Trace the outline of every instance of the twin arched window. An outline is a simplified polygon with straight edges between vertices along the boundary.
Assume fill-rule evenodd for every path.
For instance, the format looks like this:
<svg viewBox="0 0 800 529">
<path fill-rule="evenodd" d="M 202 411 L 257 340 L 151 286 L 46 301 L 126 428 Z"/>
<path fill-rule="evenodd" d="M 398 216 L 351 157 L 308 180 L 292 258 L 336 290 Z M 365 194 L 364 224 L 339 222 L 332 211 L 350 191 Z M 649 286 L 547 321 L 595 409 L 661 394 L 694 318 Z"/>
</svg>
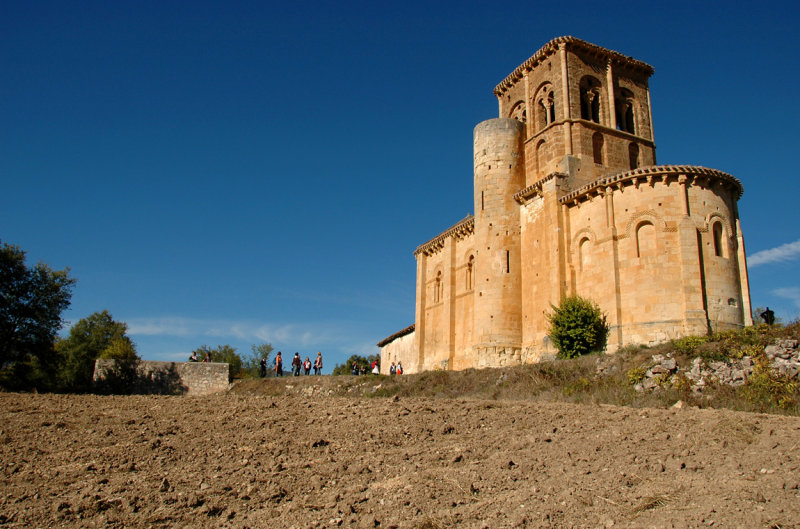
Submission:
<svg viewBox="0 0 800 529">
<path fill-rule="evenodd" d="M 600 104 L 601 84 L 599 80 L 592 76 L 584 76 L 580 82 L 580 91 L 581 119 L 587 120 L 600 123 Z"/>
<path fill-rule="evenodd" d="M 615 102 L 616 112 L 617 129 L 627 133 L 635 134 L 634 111 L 634 96 L 632 92 L 625 88 L 620 88 Z"/>
<path fill-rule="evenodd" d="M 438 270 L 436 277 L 434 285 L 434 291 L 433 293 L 434 303 L 439 303 L 442 299 L 443 289 L 442 272 Z"/>
<path fill-rule="evenodd" d="M 537 119 L 537 129 L 541 130 L 555 122 L 555 118 L 556 114 L 554 92 L 551 84 L 546 83 L 538 90 L 535 100 Z"/>
<path fill-rule="evenodd" d="M 518 101 L 511 110 L 509 117 L 526 124 L 527 119 L 526 104 L 522 101 Z"/>
</svg>

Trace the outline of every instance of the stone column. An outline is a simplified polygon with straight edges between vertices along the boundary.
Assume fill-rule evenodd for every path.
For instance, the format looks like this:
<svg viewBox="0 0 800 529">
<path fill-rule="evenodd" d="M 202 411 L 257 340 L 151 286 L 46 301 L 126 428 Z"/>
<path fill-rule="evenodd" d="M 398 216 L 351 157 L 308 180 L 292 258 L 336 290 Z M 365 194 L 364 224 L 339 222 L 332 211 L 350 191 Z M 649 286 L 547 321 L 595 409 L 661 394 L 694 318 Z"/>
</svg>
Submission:
<svg viewBox="0 0 800 529">
<path fill-rule="evenodd" d="M 444 250 L 445 254 L 445 295 L 443 300 L 445 304 L 445 312 L 447 324 L 446 334 L 448 355 L 446 366 L 442 364 L 441 368 L 452 369 L 455 352 L 455 323 L 456 279 L 457 274 L 456 267 L 456 246 L 455 237 L 448 237 L 445 242 L 445 246 Z"/>
<path fill-rule="evenodd" d="M 571 123 L 571 113 L 569 95 L 568 70 L 566 47 L 565 43 L 559 44 L 559 54 L 561 65 L 562 83 L 561 83 L 563 115 L 565 131 L 565 151 L 567 155 L 573 154 Z"/>
<path fill-rule="evenodd" d="M 610 117 L 609 126 L 615 130 L 617 126 L 615 104 L 615 93 L 613 71 L 611 59 L 608 59 L 607 64 L 607 73 L 606 78 L 608 98 L 608 102 Z"/>
<path fill-rule="evenodd" d="M 649 81 L 646 81 L 646 85 L 647 101 L 649 117 L 650 138 L 654 143 L 654 128 L 652 115 L 652 111 L 651 98 L 649 88 Z M 656 153 L 654 148 L 653 151 L 653 164 L 656 164 Z"/>
<path fill-rule="evenodd" d="M 612 247 L 614 288 L 614 321 L 610 322 L 615 329 L 614 337 L 616 341 L 617 348 L 623 346 L 622 318 L 621 280 L 620 275 L 619 242 L 615 221 L 615 217 L 613 195 L 613 188 L 609 186 L 604 188 L 604 195 L 606 202 L 607 228 L 609 229 Z"/>
<path fill-rule="evenodd" d="M 425 319 L 427 299 L 427 290 L 426 286 L 427 276 L 427 257 L 423 251 L 417 255 L 416 307 L 415 308 L 415 333 L 414 340 L 417 353 L 415 364 L 405 366 L 406 371 L 409 373 L 419 372 L 424 364 L 425 355 L 426 325 Z"/>
<path fill-rule="evenodd" d="M 533 127 L 534 117 L 534 106 L 535 106 L 531 100 L 529 81 L 529 77 L 527 74 L 524 76 L 525 96 L 526 126 L 526 137 L 532 137 L 535 131 Z"/>
<path fill-rule="evenodd" d="M 739 276 L 744 326 L 749 326 L 753 325 L 752 312 L 749 285 L 749 281 L 746 258 L 744 239 L 737 210 L 735 221 L 737 244 L 737 255 Z"/>
<path fill-rule="evenodd" d="M 684 208 L 686 213 L 679 222 L 679 231 L 681 270 L 681 284 L 684 306 L 684 331 L 685 335 L 696 334 L 705 334 L 709 328 L 705 297 L 703 249 L 699 231 L 688 213 L 688 197 L 689 187 L 685 179 L 681 184 L 686 190 L 684 194 L 686 202 Z"/>
</svg>

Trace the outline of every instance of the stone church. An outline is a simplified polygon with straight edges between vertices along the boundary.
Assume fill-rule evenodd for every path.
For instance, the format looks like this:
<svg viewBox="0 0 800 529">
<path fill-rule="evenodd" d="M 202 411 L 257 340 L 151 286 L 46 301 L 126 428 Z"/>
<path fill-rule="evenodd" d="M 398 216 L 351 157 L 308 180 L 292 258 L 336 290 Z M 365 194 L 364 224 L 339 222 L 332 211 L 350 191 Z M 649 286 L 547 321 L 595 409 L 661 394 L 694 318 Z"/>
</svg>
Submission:
<svg viewBox="0 0 800 529">
<path fill-rule="evenodd" d="M 606 314 L 609 327 L 608 352 L 627 344 L 653 344 L 684 336 L 752 324 L 746 261 L 737 203 L 743 191 L 741 181 L 724 172 L 699 166 L 657 165 L 648 82 L 654 68 L 643 62 L 573 37 L 559 37 L 546 44 L 495 87 L 500 117 L 479 123 L 474 130 L 474 213 L 416 248 L 416 307 L 414 324 L 381 341 L 381 371 L 387 372 L 391 362 L 401 362 L 406 373 L 435 369 L 463 369 L 537 362 L 556 353 L 548 337 L 548 314 L 563 296 L 577 294 L 595 301 Z"/>
</svg>

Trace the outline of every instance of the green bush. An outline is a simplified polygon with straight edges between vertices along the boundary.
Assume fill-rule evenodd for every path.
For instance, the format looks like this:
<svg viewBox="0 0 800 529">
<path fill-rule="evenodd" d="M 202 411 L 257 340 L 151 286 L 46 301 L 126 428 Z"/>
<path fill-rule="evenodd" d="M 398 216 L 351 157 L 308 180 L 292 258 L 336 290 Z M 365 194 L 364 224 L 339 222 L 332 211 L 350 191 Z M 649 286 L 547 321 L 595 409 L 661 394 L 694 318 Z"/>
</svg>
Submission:
<svg viewBox="0 0 800 529">
<path fill-rule="evenodd" d="M 646 377 L 647 368 L 642 367 L 635 367 L 628 370 L 627 374 L 627 378 L 630 385 L 634 386 L 639 383 L 643 382 Z"/>
<path fill-rule="evenodd" d="M 800 385 L 789 376 L 777 372 L 771 368 L 770 362 L 766 355 L 762 352 L 754 358 L 754 371 L 747 380 L 745 385 L 742 389 L 743 396 L 749 401 L 766 411 L 773 405 L 785 410 L 796 408 L 800 402 Z"/>
<path fill-rule="evenodd" d="M 709 338 L 704 336 L 695 336 L 693 335 L 673 340 L 672 343 L 676 351 L 689 356 L 693 356 L 697 351 L 700 346 L 709 341 Z"/>
<path fill-rule="evenodd" d="M 558 351 L 558 357 L 564 359 L 573 358 L 593 352 L 600 352 L 604 350 L 607 342 L 608 328 L 606 317 L 595 303 L 579 296 L 572 296 L 563 299 L 558 307 L 552 306 L 553 312 L 548 317 L 550 324 L 549 336 Z"/>
</svg>

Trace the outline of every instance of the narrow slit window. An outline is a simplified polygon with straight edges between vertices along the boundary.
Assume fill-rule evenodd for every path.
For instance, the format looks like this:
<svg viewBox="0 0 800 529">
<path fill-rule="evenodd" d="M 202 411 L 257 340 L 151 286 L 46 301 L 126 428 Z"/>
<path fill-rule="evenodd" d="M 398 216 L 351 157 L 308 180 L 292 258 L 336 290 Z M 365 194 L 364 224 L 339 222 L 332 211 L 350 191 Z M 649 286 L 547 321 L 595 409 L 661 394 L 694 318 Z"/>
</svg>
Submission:
<svg viewBox="0 0 800 529">
<path fill-rule="evenodd" d="M 506 251 L 506 273 L 510 273 L 510 252 L 508 251 Z"/>
</svg>

